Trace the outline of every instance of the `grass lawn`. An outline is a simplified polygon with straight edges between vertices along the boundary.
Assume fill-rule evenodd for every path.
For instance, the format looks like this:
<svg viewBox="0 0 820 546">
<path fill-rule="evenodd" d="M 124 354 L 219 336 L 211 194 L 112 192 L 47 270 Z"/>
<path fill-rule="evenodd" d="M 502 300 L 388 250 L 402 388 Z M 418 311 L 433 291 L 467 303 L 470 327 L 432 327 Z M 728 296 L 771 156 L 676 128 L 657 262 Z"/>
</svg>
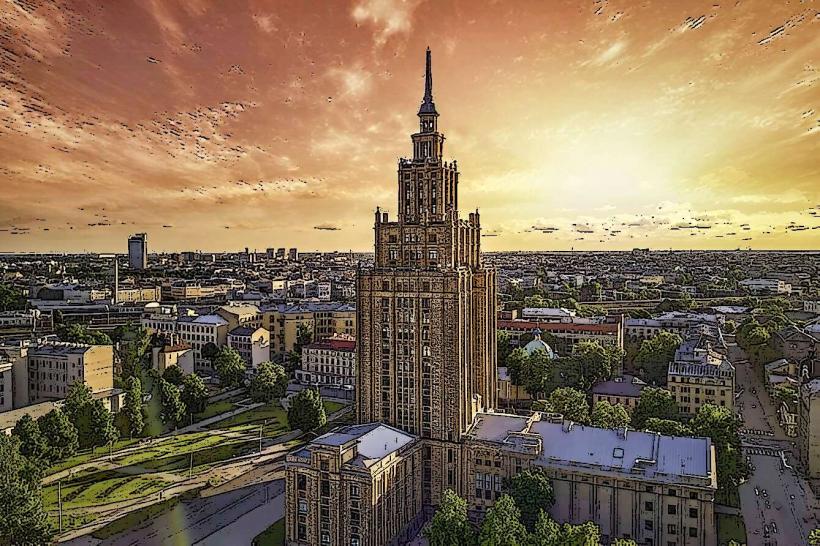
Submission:
<svg viewBox="0 0 820 546">
<path fill-rule="evenodd" d="M 329 415 L 341 409 L 346 406 L 346 404 L 330 401 L 323 401 L 324 405 L 326 414 Z"/>
<path fill-rule="evenodd" d="M 49 468 L 44 475 L 49 475 L 83 464 L 99 457 L 107 456 L 110 450 L 106 447 L 104 448 L 97 448 L 93 453 L 90 451 L 84 452 L 64 460 Z M 139 441 L 138 437 L 137 439 L 122 439 L 114 443 L 112 452 L 116 453 L 117 451 L 133 445 Z"/>
<path fill-rule="evenodd" d="M 718 546 L 726 546 L 732 539 L 740 544 L 746 544 L 747 542 L 745 525 L 741 516 L 722 514 L 716 514 L 717 522 Z"/>
<path fill-rule="evenodd" d="M 176 482 L 152 474 L 134 475 L 121 474 L 115 471 L 91 471 L 79 473 L 72 479 L 63 481 L 61 488 L 62 501 L 64 509 L 80 508 L 128 500 L 155 493 Z M 45 507 L 49 510 L 58 510 L 58 484 L 54 483 L 43 488 L 43 500 Z"/>
<path fill-rule="evenodd" d="M 62 531 L 64 532 L 79 528 L 96 520 L 98 516 L 92 513 L 80 512 L 68 513 L 64 512 L 62 520 Z M 55 531 L 59 530 L 59 517 L 56 513 L 49 515 L 49 521 Z"/>
<path fill-rule="evenodd" d="M 285 540 L 284 518 L 282 518 L 269 527 L 264 531 L 255 537 L 252 543 L 255 546 L 284 546 Z"/>
<path fill-rule="evenodd" d="M 209 404 L 204 411 L 193 415 L 193 422 L 195 423 L 230 411 L 236 408 L 236 404 L 229 400 L 222 400 Z"/>
<path fill-rule="evenodd" d="M 191 453 L 217 445 L 230 440 L 221 435 L 204 432 L 193 432 L 170 437 L 156 442 L 138 451 L 114 458 L 114 462 L 121 465 L 141 465 L 148 461 L 153 461 L 169 456 L 187 455 Z"/>
<path fill-rule="evenodd" d="M 211 424 L 206 427 L 210 430 L 226 430 L 236 432 L 247 432 L 258 431 L 260 425 L 264 423 L 263 430 L 264 437 L 275 437 L 290 431 L 287 422 L 287 413 L 277 401 L 235 415 Z"/>
</svg>

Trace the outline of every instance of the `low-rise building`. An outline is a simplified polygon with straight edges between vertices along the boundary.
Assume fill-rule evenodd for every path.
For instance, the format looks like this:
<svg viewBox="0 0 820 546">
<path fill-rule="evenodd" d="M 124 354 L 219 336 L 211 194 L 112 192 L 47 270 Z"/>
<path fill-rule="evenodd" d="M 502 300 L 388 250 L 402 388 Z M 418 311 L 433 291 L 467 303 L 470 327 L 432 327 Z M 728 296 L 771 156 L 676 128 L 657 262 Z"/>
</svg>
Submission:
<svg viewBox="0 0 820 546">
<path fill-rule="evenodd" d="M 540 414 L 529 417 L 490 413 L 478 414 L 466 437 L 466 489 L 468 508 L 480 513 L 486 511 L 501 494 L 504 481 L 527 468 L 542 468 L 551 479 L 557 500 L 550 512 L 555 521 L 577 524 L 592 521 L 600 527 L 603 544 L 617 537 L 631 538 L 642 544 L 716 545 L 714 510 L 714 498 L 717 487 L 715 451 L 709 439 L 665 436 L 654 433 L 586 427 L 569 422 L 557 423 L 540 420 Z"/>
<path fill-rule="evenodd" d="M 352 388 L 355 384 L 356 362 L 356 341 L 350 336 L 341 335 L 329 338 L 303 347 L 301 359 L 301 369 L 295 372 L 297 380 L 306 385 L 331 386 Z"/>
<path fill-rule="evenodd" d="M 177 366 L 185 375 L 194 373 L 195 367 L 194 350 L 187 344 L 175 344 L 152 348 L 152 366 L 162 374 L 168 367 Z"/>
<path fill-rule="evenodd" d="M 13 363 L 0 357 L 0 413 L 12 410 L 13 408 Z"/>
<path fill-rule="evenodd" d="M 422 445 L 416 437 L 384 424 L 373 423 L 341 427 L 319 437 L 288 455 L 286 459 L 286 500 L 285 526 L 286 544 L 296 546 L 325 546 L 346 544 L 354 546 L 372 546 L 402 543 L 416 534 L 423 520 L 421 483 Z"/>
<path fill-rule="evenodd" d="M 596 383 L 592 388 L 592 396 L 593 404 L 603 401 L 606 401 L 612 404 L 620 404 L 631 411 L 636 407 L 639 401 L 642 390 L 646 387 L 646 383 L 639 378 L 625 373 L 624 375 Z"/>
<path fill-rule="evenodd" d="M 203 355 L 203 348 L 209 344 L 217 348 L 225 346 L 227 342 L 228 321 L 217 314 L 191 317 L 181 317 L 177 323 L 177 332 L 181 340 L 192 348 L 194 353 L 194 371 L 208 374 L 213 373 L 213 367 L 210 359 Z"/>
<path fill-rule="evenodd" d="M 271 336 L 271 355 L 283 355 L 293 351 L 299 340 L 300 330 L 308 331 L 311 341 L 323 339 L 338 334 L 356 336 L 356 307 L 346 303 L 328 302 L 293 304 L 281 304 L 270 307 L 263 310 L 263 327 L 269 331 Z"/>
<path fill-rule="evenodd" d="M 790 294 L 792 289 L 792 285 L 779 279 L 757 278 L 759 279 L 746 279 L 739 281 L 739 285 L 745 288 L 750 292 L 754 294 Z"/>
<path fill-rule="evenodd" d="M 498 319 L 497 324 L 498 330 L 505 332 L 510 338 L 512 344 L 520 345 L 522 335 L 532 334 L 538 329 L 543 336 L 549 337 L 552 348 L 560 355 L 570 355 L 575 345 L 582 341 L 595 341 L 606 347 L 615 347 L 623 349 L 624 335 L 624 320 L 619 316 L 588 318 L 577 318 L 570 321 L 560 322 L 552 322 L 536 320 L 510 320 Z"/>
</svg>

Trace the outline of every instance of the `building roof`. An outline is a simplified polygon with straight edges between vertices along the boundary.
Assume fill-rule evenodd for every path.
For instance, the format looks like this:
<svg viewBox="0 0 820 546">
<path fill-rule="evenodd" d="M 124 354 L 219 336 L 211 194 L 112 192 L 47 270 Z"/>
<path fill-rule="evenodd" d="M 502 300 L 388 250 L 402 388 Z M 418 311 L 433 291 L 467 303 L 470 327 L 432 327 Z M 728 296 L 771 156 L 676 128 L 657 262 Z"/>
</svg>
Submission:
<svg viewBox="0 0 820 546">
<path fill-rule="evenodd" d="M 629 397 L 638 398 L 646 384 L 646 383 L 636 376 L 626 375 L 597 383 L 592 388 L 593 395 L 603 395 Z"/>
<path fill-rule="evenodd" d="M 311 446 L 316 445 L 336 447 L 348 446 L 352 441 L 356 443 L 357 456 L 349 464 L 368 468 L 385 457 L 416 440 L 414 436 L 392 427 L 381 423 L 370 423 L 358 425 L 343 426 L 316 438 L 296 454 L 308 457 Z"/>
<path fill-rule="evenodd" d="M 55 342 L 51 343 L 46 343 L 30 348 L 28 354 L 31 356 L 49 356 L 53 357 L 66 356 L 70 354 L 83 354 L 93 347 L 92 345 L 75 343 L 70 343 Z"/>
<path fill-rule="evenodd" d="M 214 314 L 208 315 L 202 315 L 194 317 L 191 321 L 196 324 L 204 324 L 216 326 L 220 326 L 227 325 L 229 322 L 222 317 L 218 315 Z"/>
<path fill-rule="evenodd" d="M 19 420 L 28 413 L 33 419 L 38 419 L 58 406 L 58 403 L 54 401 L 49 401 L 31 405 L 0 413 L 0 434 L 14 427 Z"/>
<path fill-rule="evenodd" d="M 307 349 L 330 350 L 353 352 L 356 348 L 356 343 L 355 339 L 328 338 L 321 341 L 309 344 L 303 348 Z"/>
<path fill-rule="evenodd" d="M 286 314 L 292 313 L 319 312 L 330 312 L 335 311 L 344 312 L 346 311 L 351 312 L 356 310 L 355 305 L 341 302 L 305 302 L 294 304 L 278 304 L 263 308 L 263 311 L 274 311 Z"/>
<path fill-rule="evenodd" d="M 538 329 L 544 332 L 550 332 L 554 331 L 611 334 L 617 334 L 619 328 L 617 323 L 578 323 L 568 322 L 564 323 L 548 322 L 541 322 L 533 320 L 524 320 L 520 319 L 508 320 L 497 320 L 497 328 L 503 330 L 519 330 L 530 331 Z"/>
</svg>

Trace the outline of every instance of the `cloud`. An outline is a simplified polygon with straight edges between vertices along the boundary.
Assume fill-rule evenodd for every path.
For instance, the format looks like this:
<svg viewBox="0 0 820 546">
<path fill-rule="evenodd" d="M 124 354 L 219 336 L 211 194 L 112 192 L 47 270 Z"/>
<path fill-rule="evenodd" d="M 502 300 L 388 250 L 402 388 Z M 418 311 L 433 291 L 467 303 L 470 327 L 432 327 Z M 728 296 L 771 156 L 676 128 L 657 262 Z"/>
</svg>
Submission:
<svg viewBox="0 0 820 546">
<path fill-rule="evenodd" d="M 384 45 L 390 37 L 396 34 L 408 34 L 412 27 L 412 14 L 416 7 L 420 4 L 421 0 L 361 0 L 353 7 L 352 16 L 358 23 L 368 23 L 375 27 L 376 31 L 374 38 L 377 45 Z"/>
<path fill-rule="evenodd" d="M 317 225 L 312 228 L 316 230 L 327 231 L 337 231 L 341 230 L 341 228 L 335 225 L 327 223 Z"/>
<path fill-rule="evenodd" d="M 334 68 L 328 71 L 328 76 L 339 86 L 340 90 L 339 96 L 343 97 L 357 98 L 366 95 L 372 88 L 372 75 L 369 71 L 365 70 L 360 67 L 354 68 Z"/>
</svg>

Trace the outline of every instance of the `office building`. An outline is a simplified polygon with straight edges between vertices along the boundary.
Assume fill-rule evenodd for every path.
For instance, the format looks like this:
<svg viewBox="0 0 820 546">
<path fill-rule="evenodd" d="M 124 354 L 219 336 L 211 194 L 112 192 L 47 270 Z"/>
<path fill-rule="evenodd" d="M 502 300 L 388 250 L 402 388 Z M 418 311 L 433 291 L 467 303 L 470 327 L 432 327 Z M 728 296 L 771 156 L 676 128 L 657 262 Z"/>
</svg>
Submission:
<svg viewBox="0 0 820 546">
<path fill-rule="evenodd" d="M 131 269 L 142 270 L 147 267 L 148 248 L 147 247 L 147 235 L 144 233 L 138 233 L 128 238 L 128 264 Z"/>
</svg>

